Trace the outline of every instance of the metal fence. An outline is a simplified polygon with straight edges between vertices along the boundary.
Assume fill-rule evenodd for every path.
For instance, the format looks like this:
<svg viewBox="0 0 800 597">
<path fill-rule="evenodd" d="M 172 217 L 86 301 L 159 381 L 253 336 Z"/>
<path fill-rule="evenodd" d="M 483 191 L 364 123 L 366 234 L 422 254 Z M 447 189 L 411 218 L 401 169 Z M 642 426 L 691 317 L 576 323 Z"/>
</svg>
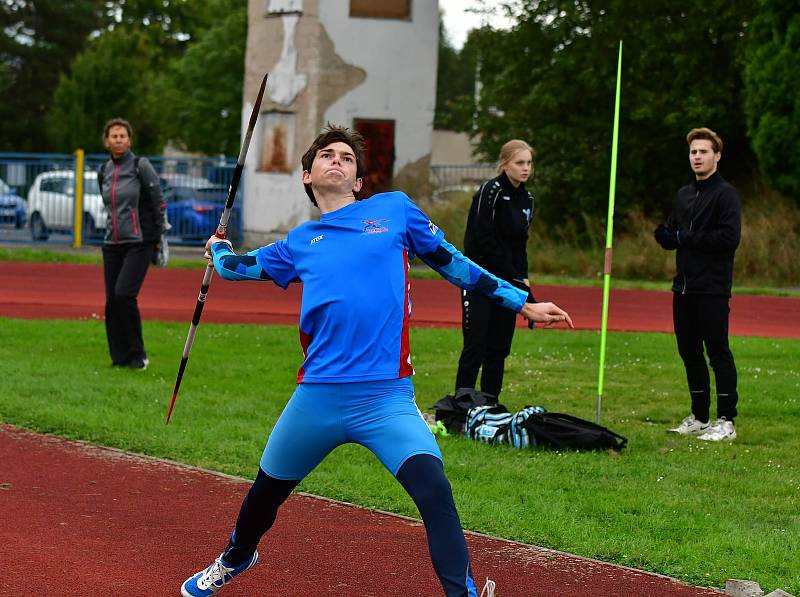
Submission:
<svg viewBox="0 0 800 597">
<path fill-rule="evenodd" d="M 431 184 L 433 189 L 432 196 L 433 200 L 444 200 L 448 193 L 459 192 L 474 192 L 481 183 L 490 178 L 496 176 L 495 165 L 486 163 L 451 165 L 432 165 L 430 175 Z"/>
<path fill-rule="evenodd" d="M 71 243 L 75 241 L 75 207 L 77 155 L 67 154 L 0 153 L 0 241 Z M 201 244 L 214 233 L 224 207 L 236 162 L 235 158 L 208 158 L 148 156 L 159 176 L 162 193 L 167 205 L 167 216 L 172 227 L 168 234 L 170 242 L 178 244 Z M 109 156 L 105 154 L 86 154 L 84 164 L 84 179 L 82 200 L 81 233 L 82 243 L 100 244 L 104 238 L 107 216 L 97 182 L 97 169 Z M 229 223 L 228 236 L 234 242 L 240 241 L 242 234 L 241 200 L 241 184 Z"/>
<path fill-rule="evenodd" d="M 75 232 L 76 154 L 0 153 L 0 242 L 75 243 Z M 167 204 L 167 215 L 172 228 L 167 236 L 171 243 L 201 245 L 215 230 L 221 215 L 236 162 L 234 158 L 208 158 L 148 156 L 159 175 L 162 192 Z M 96 173 L 100 164 L 109 158 L 107 154 L 87 154 L 85 158 L 81 224 L 82 243 L 101 244 L 105 234 L 107 214 L 99 192 Z M 430 172 L 433 199 L 442 201 L 455 192 L 474 192 L 480 183 L 496 175 L 494 164 L 431 165 Z M 235 242 L 242 240 L 242 187 L 241 183 L 228 228 L 228 237 Z"/>
</svg>

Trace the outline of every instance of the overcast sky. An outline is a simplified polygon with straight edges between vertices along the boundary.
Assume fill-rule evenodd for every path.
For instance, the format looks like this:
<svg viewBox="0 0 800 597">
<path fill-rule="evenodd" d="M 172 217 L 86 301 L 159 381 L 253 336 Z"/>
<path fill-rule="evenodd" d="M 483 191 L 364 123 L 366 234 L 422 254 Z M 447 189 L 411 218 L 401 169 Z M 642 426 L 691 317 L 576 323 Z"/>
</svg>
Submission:
<svg viewBox="0 0 800 597">
<path fill-rule="evenodd" d="M 470 30 L 481 26 L 483 20 L 488 17 L 467 11 L 468 8 L 481 6 L 481 2 L 474 0 L 439 0 L 439 8 L 444 14 L 444 24 L 448 38 L 455 48 L 460 49 L 463 45 Z M 502 17 L 496 16 L 489 19 L 489 23 L 495 28 L 509 27 L 509 21 Z M 499 5 L 499 0 L 487 0 L 482 3 L 488 6 L 495 6 Z"/>
</svg>

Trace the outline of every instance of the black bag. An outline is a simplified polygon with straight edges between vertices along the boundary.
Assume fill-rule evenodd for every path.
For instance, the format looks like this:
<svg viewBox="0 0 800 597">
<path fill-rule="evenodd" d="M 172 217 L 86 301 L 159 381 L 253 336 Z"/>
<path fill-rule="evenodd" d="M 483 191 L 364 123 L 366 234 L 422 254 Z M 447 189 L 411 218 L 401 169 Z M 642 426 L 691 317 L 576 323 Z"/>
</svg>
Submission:
<svg viewBox="0 0 800 597">
<path fill-rule="evenodd" d="M 524 424 L 532 414 L 547 412 L 542 406 L 528 406 L 514 413 L 510 424 L 509 435 L 509 441 L 515 448 L 524 448 L 537 445 L 536 439 Z"/>
<path fill-rule="evenodd" d="M 452 433 L 464 433 L 468 410 L 477 406 L 493 406 L 498 404 L 497 397 L 469 388 L 461 388 L 456 391 L 455 395 L 447 395 L 433 405 L 436 421 L 441 421 L 448 431 Z"/>
<path fill-rule="evenodd" d="M 625 448 L 627 444 L 626 438 L 600 425 L 564 413 L 536 412 L 529 412 L 523 421 L 514 420 L 514 427 L 518 426 L 526 431 L 531 439 L 530 445 L 538 445 L 557 450 L 600 450 L 611 449 L 619 451 Z M 516 435 L 511 438 L 516 446 L 519 441 Z"/>
</svg>

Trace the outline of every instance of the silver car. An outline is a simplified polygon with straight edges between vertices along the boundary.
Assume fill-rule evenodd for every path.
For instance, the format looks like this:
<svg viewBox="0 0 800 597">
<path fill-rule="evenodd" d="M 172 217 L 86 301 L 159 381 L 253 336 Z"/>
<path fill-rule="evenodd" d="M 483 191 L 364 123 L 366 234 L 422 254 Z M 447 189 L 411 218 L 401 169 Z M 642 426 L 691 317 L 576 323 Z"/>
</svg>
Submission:
<svg viewBox="0 0 800 597">
<path fill-rule="evenodd" d="M 28 219 L 33 240 L 47 240 L 51 232 L 60 233 L 71 233 L 74 225 L 75 183 L 74 172 L 67 170 L 58 170 L 41 173 L 37 176 L 29 190 L 27 198 Z M 84 171 L 83 221 L 83 238 L 101 238 L 106 227 L 107 213 L 100 192 L 95 171 Z"/>
</svg>

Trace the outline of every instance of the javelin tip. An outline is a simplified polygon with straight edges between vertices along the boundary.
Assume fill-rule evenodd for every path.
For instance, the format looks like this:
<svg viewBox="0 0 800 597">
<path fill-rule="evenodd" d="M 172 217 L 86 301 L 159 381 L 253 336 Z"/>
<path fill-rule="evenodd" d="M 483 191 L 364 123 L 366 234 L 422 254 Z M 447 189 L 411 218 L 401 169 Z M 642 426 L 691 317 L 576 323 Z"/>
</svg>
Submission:
<svg viewBox="0 0 800 597">
<path fill-rule="evenodd" d="M 168 411 L 166 419 L 165 426 L 169 424 L 176 400 L 177 396 L 177 392 L 174 392 L 172 396 L 171 402 Z"/>
</svg>

